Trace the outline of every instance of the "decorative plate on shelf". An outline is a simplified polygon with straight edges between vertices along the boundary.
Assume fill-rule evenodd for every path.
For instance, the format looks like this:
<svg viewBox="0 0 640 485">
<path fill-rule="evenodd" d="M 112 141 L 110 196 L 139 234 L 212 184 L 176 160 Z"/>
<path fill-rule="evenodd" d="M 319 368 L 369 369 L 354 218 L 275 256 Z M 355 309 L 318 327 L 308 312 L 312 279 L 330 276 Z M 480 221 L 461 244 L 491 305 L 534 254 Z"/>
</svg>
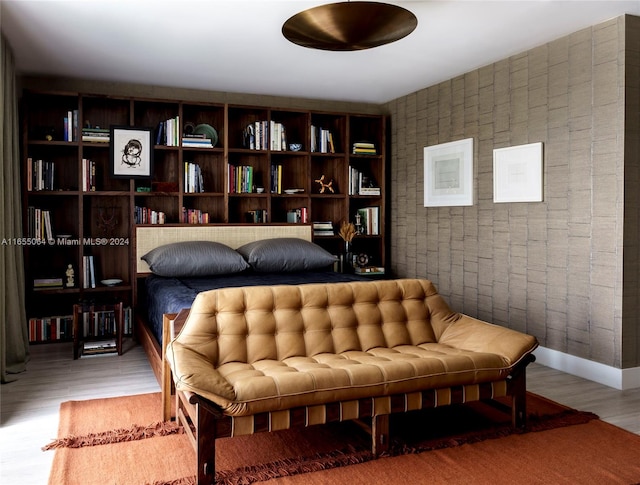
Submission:
<svg viewBox="0 0 640 485">
<path fill-rule="evenodd" d="M 122 283 L 123 280 L 121 279 L 104 279 L 106 280 L 101 280 L 101 283 L 106 286 L 115 286 L 121 283 Z"/>
<path fill-rule="evenodd" d="M 216 130 L 211 126 L 207 124 L 199 124 L 193 129 L 193 134 L 204 134 L 207 138 L 211 140 L 212 147 L 215 147 L 218 141 L 218 134 Z"/>
</svg>

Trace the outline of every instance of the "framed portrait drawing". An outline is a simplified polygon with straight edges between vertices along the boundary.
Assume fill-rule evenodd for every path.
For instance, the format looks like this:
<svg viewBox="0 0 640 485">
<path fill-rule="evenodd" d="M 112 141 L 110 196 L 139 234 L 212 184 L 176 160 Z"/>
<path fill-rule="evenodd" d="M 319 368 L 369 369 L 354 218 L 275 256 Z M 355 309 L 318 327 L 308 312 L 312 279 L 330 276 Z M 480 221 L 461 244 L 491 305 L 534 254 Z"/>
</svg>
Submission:
<svg viewBox="0 0 640 485">
<path fill-rule="evenodd" d="M 493 150 L 494 203 L 521 202 L 541 202 L 543 198 L 543 147 L 542 142 L 497 149 Z"/>
<path fill-rule="evenodd" d="M 110 162 L 111 176 L 115 178 L 151 178 L 153 171 L 153 129 L 141 127 L 111 126 L 110 131 Z"/>
<path fill-rule="evenodd" d="M 432 146 L 424 148 L 424 207 L 451 206 L 473 206 L 473 138 L 461 140 Z"/>
</svg>

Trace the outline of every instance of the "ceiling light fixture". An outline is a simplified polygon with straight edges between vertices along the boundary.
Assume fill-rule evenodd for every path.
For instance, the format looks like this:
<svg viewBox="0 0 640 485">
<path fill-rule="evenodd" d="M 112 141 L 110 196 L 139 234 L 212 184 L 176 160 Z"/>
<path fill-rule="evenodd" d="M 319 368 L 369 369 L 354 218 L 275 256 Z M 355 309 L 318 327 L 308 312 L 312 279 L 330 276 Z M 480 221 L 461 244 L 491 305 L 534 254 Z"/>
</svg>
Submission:
<svg viewBox="0 0 640 485">
<path fill-rule="evenodd" d="M 289 18 L 282 27 L 282 33 L 290 42 L 310 48 L 333 51 L 351 51 L 368 49 L 394 42 L 410 34 L 417 27 L 417 19 L 413 13 L 399 6 L 378 2 L 356 1 L 354 2 L 342 2 L 327 4 L 305 10 Z"/>
</svg>

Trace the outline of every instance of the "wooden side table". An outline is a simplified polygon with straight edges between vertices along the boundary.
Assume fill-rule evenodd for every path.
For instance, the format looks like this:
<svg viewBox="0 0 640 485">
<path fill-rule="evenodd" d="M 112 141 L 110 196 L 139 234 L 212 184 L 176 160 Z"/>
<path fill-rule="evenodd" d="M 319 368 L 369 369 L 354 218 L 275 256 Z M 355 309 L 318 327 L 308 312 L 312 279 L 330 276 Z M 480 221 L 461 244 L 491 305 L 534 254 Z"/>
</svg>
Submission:
<svg viewBox="0 0 640 485">
<path fill-rule="evenodd" d="M 73 308 L 73 346 L 74 360 L 84 355 L 110 353 L 116 353 L 122 356 L 122 347 L 124 329 L 123 302 L 108 304 L 76 304 Z"/>
</svg>

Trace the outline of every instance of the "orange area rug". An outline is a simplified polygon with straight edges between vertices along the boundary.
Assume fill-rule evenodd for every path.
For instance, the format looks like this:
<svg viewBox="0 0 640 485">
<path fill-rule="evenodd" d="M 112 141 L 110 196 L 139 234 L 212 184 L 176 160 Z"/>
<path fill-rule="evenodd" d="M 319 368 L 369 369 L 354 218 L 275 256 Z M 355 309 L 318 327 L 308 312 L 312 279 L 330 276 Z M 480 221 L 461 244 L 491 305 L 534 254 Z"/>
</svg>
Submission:
<svg viewBox="0 0 640 485">
<path fill-rule="evenodd" d="M 370 438 L 360 426 L 350 422 L 217 440 L 216 481 L 223 485 L 259 483 L 305 485 L 353 485 L 425 483 L 436 484 L 623 483 L 640 483 L 640 436 L 600 421 L 595 415 L 572 410 L 536 395 L 528 394 L 529 425 L 527 432 L 514 432 L 509 425 L 509 416 L 501 410 L 482 403 L 451 406 L 393 417 L 391 424 L 392 446 L 389 455 L 374 460 L 369 450 Z M 56 450 L 49 481 L 50 485 L 126 484 L 181 485 L 195 483 L 195 454 L 182 431 L 172 423 L 159 422 L 160 394 L 146 394 L 117 398 L 66 402 L 61 405 L 58 439 L 44 448 Z"/>
</svg>

